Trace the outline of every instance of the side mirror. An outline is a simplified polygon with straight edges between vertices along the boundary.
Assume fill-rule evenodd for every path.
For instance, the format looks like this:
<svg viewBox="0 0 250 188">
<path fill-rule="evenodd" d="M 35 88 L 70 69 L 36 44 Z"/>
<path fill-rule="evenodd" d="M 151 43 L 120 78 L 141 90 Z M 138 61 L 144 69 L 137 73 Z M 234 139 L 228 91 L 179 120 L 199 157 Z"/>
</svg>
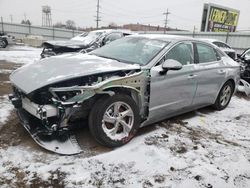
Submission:
<svg viewBox="0 0 250 188">
<path fill-rule="evenodd" d="M 167 59 L 164 63 L 163 61 L 162 67 L 163 71 L 162 69 L 161 74 L 163 74 L 167 72 L 169 70 L 179 70 L 183 68 L 181 67 L 183 67 L 181 63 L 175 60 L 171 59 Z"/>
</svg>

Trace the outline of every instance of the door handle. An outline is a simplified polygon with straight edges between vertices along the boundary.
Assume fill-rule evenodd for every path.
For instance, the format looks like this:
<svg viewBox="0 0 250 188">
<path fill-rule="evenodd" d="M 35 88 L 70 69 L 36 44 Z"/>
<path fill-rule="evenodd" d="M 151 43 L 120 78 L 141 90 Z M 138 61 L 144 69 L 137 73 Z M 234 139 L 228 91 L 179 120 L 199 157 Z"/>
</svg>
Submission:
<svg viewBox="0 0 250 188">
<path fill-rule="evenodd" d="M 188 79 L 193 79 L 198 76 L 195 74 L 190 74 L 188 77 Z"/>
</svg>

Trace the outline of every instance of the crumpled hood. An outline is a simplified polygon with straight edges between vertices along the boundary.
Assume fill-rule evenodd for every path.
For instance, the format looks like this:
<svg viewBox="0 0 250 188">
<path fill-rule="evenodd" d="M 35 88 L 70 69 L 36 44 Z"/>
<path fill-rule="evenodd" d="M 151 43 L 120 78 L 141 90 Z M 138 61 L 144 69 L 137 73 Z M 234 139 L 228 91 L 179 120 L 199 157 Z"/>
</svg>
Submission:
<svg viewBox="0 0 250 188">
<path fill-rule="evenodd" d="M 68 41 L 47 41 L 42 44 L 47 47 L 51 46 L 58 47 L 76 48 L 78 49 L 79 48 L 84 48 L 88 46 L 89 44 L 90 46 L 90 42 L 88 41 L 71 40 L 70 40 L 66 40 Z"/>
<path fill-rule="evenodd" d="M 82 54 L 67 54 L 43 59 L 38 62 L 24 66 L 20 68 L 13 72 L 10 76 L 10 81 L 17 87 L 27 94 L 40 88 L 51 84 L 70 79 L 78 77 L 90 75 L 100 73 L 110 72 L 122 70 L 131 70 L 140 69 L 140 65 L 136 64 L 128 64 L 109 59 L 98 57 L 94 55 Z"/>
</svg>

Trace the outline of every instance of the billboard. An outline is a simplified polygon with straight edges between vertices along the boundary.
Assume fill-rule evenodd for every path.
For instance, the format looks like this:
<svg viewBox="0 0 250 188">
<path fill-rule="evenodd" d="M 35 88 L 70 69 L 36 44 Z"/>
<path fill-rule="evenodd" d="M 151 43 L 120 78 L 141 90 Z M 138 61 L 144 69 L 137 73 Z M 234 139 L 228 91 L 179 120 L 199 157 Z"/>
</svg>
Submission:
<svg viewBox="0 0 250 188">
<path fill-rule="evenodd" d="M 240 11 L 234 9 L 228 8 L 213 4 L 204 4 L 203 15 L 202 20 L 201 31 L 214 32 L 235 32 L 236 30 L 239 18 Z"/>
</svg>

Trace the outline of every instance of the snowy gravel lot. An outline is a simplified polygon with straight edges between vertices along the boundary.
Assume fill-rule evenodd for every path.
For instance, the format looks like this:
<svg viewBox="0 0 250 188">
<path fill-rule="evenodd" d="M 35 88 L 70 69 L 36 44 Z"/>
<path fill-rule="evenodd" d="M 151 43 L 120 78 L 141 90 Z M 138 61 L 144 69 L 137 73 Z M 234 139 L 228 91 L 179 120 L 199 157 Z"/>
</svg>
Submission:
<svg viewBox="0 0 250 188">
<path fill-rule="evenodd" d="M 204 187 L 208 188 L 217 187 L 237 188 L 250 187 L 250 100 L 244 97 L 234 96 L 228 107 L 222 111 L 215 111 L 209 107 L 164 121 L 140 130 L 138 136 L 125 146 L 112 150 L 103 148 L 95 144 L 91 147 L 85 147 L 83 142 L 81 147 L 86 148 L 82 154 L 71 156 L 60 156 L 46 151 L 36 145 L 18 122 L 12 108 L 7 99 L 7 93 L 11 90 L 7 78 L 8 74 L 22 63 L 31 63 L 39 58 L 41 50 L 36 48 L 15 46 L 4 50 L 0 50 L 0 126 L 0 187 L 115 187 L 167 187 Z"/>
</svg>

